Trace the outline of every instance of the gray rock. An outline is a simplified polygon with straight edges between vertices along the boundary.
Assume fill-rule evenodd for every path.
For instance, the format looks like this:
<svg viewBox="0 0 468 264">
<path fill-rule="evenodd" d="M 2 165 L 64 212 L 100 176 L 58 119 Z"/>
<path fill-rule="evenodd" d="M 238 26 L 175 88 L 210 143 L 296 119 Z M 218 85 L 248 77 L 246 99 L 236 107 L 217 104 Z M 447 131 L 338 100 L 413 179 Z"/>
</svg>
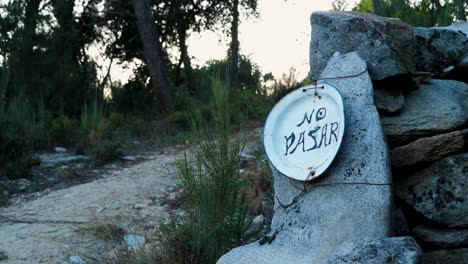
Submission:
<svg viewBox="0 0 468 264">
<path fill-rule="evenodd" d="M 459 153 L 468 147 L 468 129 L 448 133 L 426 138 L 422 138 L 403 146 L 394 149 L 390 151 L 391 162 L 393 166 L 398 168 L 411 165 L 436 161 L 453 154 Z"/>
<path fill-rule="evenodd" d="M 405 99 L 405 105 L 398 116 L 382 117 L 382 123 L 390 145 L 393 146 L 399 146 L 422 137 L 430 136 L 455 130 L 467 123 L 468 117 L 468 84 L 461 82 L 449 80 L 432 80 L 430 84 L 422 84 L 420 89 L 410 92 Z"/>
<path fill-rule="evenodd" d="M 62 147 L 55 147 L 54 150 L 56 153 L 66 153 L 67 151 L 67 149 Z"/>
<path fill-rule="evenodd" d="M 388 160 L 388 152 L 377 111 L 373 103 L 372 84 L 369 76 L 366 72 L 355 77 L 329 81 L 342 93 L 345 110 L 346 129 L 341 148 L 337 156 L 328 171 L 318 180 L 309 183 L 311 190 L 298 198 L 300 191 L 292 185 L 289 179 L 272 167 L 274 178 L 275 200 L 275 208 L 280 206 L 280 202 L 284 205 L 293 204 L 286 208 L 280 208 L 276 210 L 272 220 L 272 231 L 267 239 L 262 240 L 263 245 L 257 242 L 235 249 L 222 257 L 218 263 L 315 263 L 335 252 L 340 245 L 348 242 L 384 238 L 391 232 L 390 224 L 391 212 L 391 186 L 390 166 Z M 334 54 L 321 76 L 351 75 L 359 72 L 366 67 L 365 61 L 358 56 L 355 51 L 344 55 Z M 302 182 L 294 182 L 296 186 L 301 186 Z"/>
<path fill-rule="evenodd" d="M 311 35 L 310 54 L 311 75 L 313 79 L 317 79 L 322 71 L 325 67 L 330 57 L 336 52 L 345 53 L 355 51 L 366 61 L 368 66 L 370 75 L 373 80 L 380 80 L 392 76 L 410 73 L 415 71 L 414 65 L 410 53 L 413 47 L 413 30 L 411 26 L 397 19 L 380 17 L 375 15 L 370 14 L 347 12 L 314 12 L 311 17 L 312 31 Z"/>
<path fill-rule="evenodd" d="M 443 73 L 446 68 L 451 66 L 453 67 L 459 63 L 464 58 L 467 45 L 468 42 L 465 34 L 457 30 L 449 28 L 439 28 L 435 27 L 431 28 L 426 28 L 416 27 L 414 30 L 415 40 L 414 55 L 413 57 L 415 64 L 417 70 L 426 71 L 439 75 Z"/>
<path fill-rule="evenodd" d="M 350 263 L 361 264 L 365 263 L 368 264 L 395 263 L 414 264 L 420 264 L 421 250 L 415 240 L 410 237 L 395 237 L 393 238 L 389 238 L 373 241 L 346 245 L 338 250 L 339 251 L 320 263 L 321 264 L 352 264 Z"/>
<path fill-rule="evenodd" d="M 456 30 L 462 32 L 468 39 L 468 22 L 466 21 L 460 20 L 453 23 L 453 24 L 447 27 L 449 29 Z"/>
<path fill-rule="evenodd" d="M 410 174 L 407 178 L 396 181 L 395 192 L 398 197 L 404 200 L 418 211 L 428 218 L 449 227 L 464 227 L 468 226 L 468 189 L 466 185 L 468 181 L 468 153 L 464 153 L 459 155 L 448 157 L 436 162 L 430 166 Z"/>
<path fill-rule="evenodd" d="M 374 89 L 374 101 L 377 108 L 382 114 L 386 114 L 390 115 L 396 113 L 403 108 L 404 104 L 404 97 L 401 91 L 397 89 L 390 90 L 388 89 Z"/>
<path fill-rule="evenodd" d="M 69 263 L 72 264 L 87 264 L 87 262 L 80 257 L 78 256 L 70 256 L 69 259 Z"/>
<path fill-rule="evenodd" d="M 443 250 L 428 252 L 423 253 L 423 258 L 422 256 L 423 262 L 425 264 L 464 264 L 468 263 L 468 249 L 466 248 L 461 248 L 463 249 Z"/>
<path fill-rule="evenodd" d="M 425 226 L 418 226 L 413 229 L 413 233 L 416 239 L 423 242 L 428 245 L 446 248 L 467 247 L 468 245 L 468 230 L 461 230 L 451 229 L 443 230 Z"/>
<path fill-rule="evenodd" d="M 134 250 L 138 250 L 139 248 L 145 244 L 146 240 L 144 237 L 135 235 L 128 234 L 124 236 L 124 240 L 126 244 Z"/>
<path fill-rule="evenodd" d="M 75 147 L 74 152 L 75 155 L 84 155 L 85 153 L 83 145 L 79 144 L 78 143 Z"/>
<path fill-rule="evenodd" d="M 130 161 L 135 161 L 138 159 L 134 156 L 124 156 L 120 158 L 123 160 Z"/>
<path fill-rule="evenodd" d="M 72 156 L 65 156 L 62 154 L 41 154 L 40 156 L 41 164 L 42 164 L 47 167 L 51 167 L 70 163 L 74 163 L 89 160 L 89 157 L 85 156 L 76 155 Z"/>
</svg>

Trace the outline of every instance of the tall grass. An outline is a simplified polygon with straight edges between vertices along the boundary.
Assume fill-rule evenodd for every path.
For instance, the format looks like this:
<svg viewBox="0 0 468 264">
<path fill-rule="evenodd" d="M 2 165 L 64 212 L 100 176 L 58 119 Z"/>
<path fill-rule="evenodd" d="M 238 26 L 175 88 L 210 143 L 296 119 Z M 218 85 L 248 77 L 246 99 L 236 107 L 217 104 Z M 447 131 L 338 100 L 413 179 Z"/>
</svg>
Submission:
<svg viewBox="0 0 468 264">
<path fill-rule="evenodd" d="M 83 110 L 81 114 L 81 122 L 82 128 L 86 131 L 89 143 L 92 144 L 98 143 L 102 139 L 107 128 L 109 124 L 108 120 L 106 118 L 103 104 L 100 104 L 96 98 L 91 104 L 85 104 Z"/>
<path fill-rule="evenodd" d="M 215 263 L 218 258 L 232 248 L 241 244 L 250 237 L 247 231 L 251 225 L 251 221 L 248 216 L 248 209 L 241 191 L 245 183 L 240 177 L 239 171 L 240 167 L 240 156 L 245 144 L 244 137 L 231 135 L 231 114 L 228 99 L 228 87 L 217 78 L 214 79 L 212 87 L 213 96 L 212 111 L 213 120 L 209 125 L 204 122 L 200 113 L 196 113 L 194 117 L 189 120 L 195 139 L 198 144 L 193 147 L 191 155 L 186 156 L 178 165 L 178 170 L 183 184 L 188 193 L 190 204 L 189 218 L 191 230 L 190 244 L 195 252 L 204 262 Z"/>
</svg>

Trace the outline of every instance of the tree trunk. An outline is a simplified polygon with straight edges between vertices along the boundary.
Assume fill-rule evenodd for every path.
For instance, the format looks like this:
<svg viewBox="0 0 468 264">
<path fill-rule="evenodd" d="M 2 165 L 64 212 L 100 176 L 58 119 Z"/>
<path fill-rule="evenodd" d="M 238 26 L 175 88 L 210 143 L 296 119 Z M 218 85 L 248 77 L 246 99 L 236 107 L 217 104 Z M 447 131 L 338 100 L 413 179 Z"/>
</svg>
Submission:
<svg viewBox="0 0 468 264">
<path fill-rule="evenodd" d="M 75 79 L 76 74 L 75 70 L 77 65 L 76 56 L 79 51 L 79 45 L 77 41 L 77 31 L 75 23 L 73 11 L 75 4 L 75 0 L 52 0 L 53 12 L 59 26 L 54 33 L 54 38 L 53 51 L 57 69 L 53 84 L 55 91 L 48 91 L 53 97 L 57 98 L 58 102 L 59 111 L 68 114 L 79 114 L 79 110 L 77 106 L 71 103 L 72 97 L 75 102 L 85 103 L 79 96 L 83 91 L 76 91 L 74 85 L 76 84 Z"/>
<path fill-rule="evenodd" d="M 378 15 L 382 14 L 381 13 L 380 0 L 372 0 L 372 2 L 373 14 Z"/>
<path fill-rule="evenodd" d="M 155 25 L 155 21 L 148 0 L 133 0 L 133 6 L 137 21 L 138 29 L 143 47 L 143 53 L 148 70 L 150 74 L 152 88 L 155 93 L 159 94 L 162 106 L 162 111 L 165 113 L 172 113 L 174 110 L 172 95 L 173 85 L 169 78 L 161 43 Z"/>
<path fill-rule="evenodd" d="M 239 18 L 239 9 L 238 11 L 239 0 L 232 0 L 232 13 L 231 36 L 231 58 L 230 81 L 230 85 L 231 89 L 238 89 L 240 85 L 239 84 L 239 46 L 238 34 Z"/>
<path fill-rule="evenodd" d="M 193 80 L 193 71 L 190 58 L 188 54 L 188 49 L 186 43 L 186 29 L 182 26 L 178 26 L 178 30 L 179 46 L 181 54 L 181 59 L 183 63 L 187 86 L 189 90 L 192 94 L 193 95 L 195 91 L 194 89 Z"/>
<path fill-rule="evenodd" d="M 15 82 L 23 83 L 21 89 L 25 89 L 25 92 L 30 96 L 32 96 L 31 92 L 32 86 L 32 73 L 33 53 L 34 39 L 39 9 L 40 4 L 41 0 L 28 0 L 26 6 L 25 16 L 24 23 L 24 28 L 22 36 L 22 40 L 19 49 L 18 59 L 15 66 L 15 70 L 17 77 Z"/>
<path fill-rule="evenodd" d="M 461 20 L 466 21 L 465 4 L 465 0 L 455 0 L 456 8 L 456 16 L 457 20 Z"/>
</svg>

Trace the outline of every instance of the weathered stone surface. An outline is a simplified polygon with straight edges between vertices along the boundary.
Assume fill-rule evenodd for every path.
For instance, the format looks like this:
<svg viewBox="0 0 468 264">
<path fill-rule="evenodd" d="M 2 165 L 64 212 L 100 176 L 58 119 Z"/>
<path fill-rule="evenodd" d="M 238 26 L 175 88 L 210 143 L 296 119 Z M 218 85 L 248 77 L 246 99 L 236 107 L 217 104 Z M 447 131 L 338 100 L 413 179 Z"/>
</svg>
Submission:
<svg viewBox="0 0 468 264">
<path fill-rule="evenodd" d="M 411 205 L 418 211 L 428 218 L 450 227 L 464 227 L 468 226 L 468 189 L 466 185 L 468 184 L 468 153 L 458 155 L 449 157 L 436 162 L 430 166 L 419 171 L 413 173 L 406 178 L 396 182 L 395 192 L 398 197 L 404 200 Z"/>
<path fill-rule="evenodd" d="M 382 123 L 390 145 L 395 146 L 402 145 L 422 137 L 425 137 L 452 131 L 465 125 L 468 119 L 468 84 L 461 82 L 449 80 L 432 80 L 430 84 L 425 84 L 421 85 L 420 89 L 410 92 L 405 99 L 405 105 L 398 116 L 382 117 Z"/>
<path fill-rule="evenodd" d="M 466 248 L 461 248 L 463 249 L 443 250 L 428 252 L 423 253 L 423 258 L 422 256 L 423 262 L 425 264 L 463 264 L 468 263 L 468 249 Z"/>
<path fill-rule="evenodd" d="M 464 33 L 454 29 L 448 28 L 436 28 L 438 27 L 428 28 L 416 27 L 414 29 L 415 41 L 416 45 L 414 49 L 414 55 L 413 57 L 415 64 L 417 70 L 426 71 L 436 74 L 441 74 L 447 67 L 456 65 L 464 58 L 465 52 L 468 42 Z"/>
<path fill-rule="evenodd" d="M 404 97 L 401 91 L 397 89 L 390 90 L 388 89 L 374 89 L 374 101 L 377 108 L 381 113 L 390 115 L 395 113 L 402 109 L 404 105 Z"/>
<path fill-rule="evenodd" d="M 418 240 L 422 241 L 426 244 L 446 248 L 451 248 L 468 246 L 468 230 L 463 230 L 451 229 L 443 230 L 425 226 L 418 226 L 413 229 L 413 234 Z"/>
<path fill-rule="evenodd" d="M 345 109 L 346 130 L 340 151 L 328 171 L 316 181 L 310 183 L 311 190 L 298 198 L 300 191 L 292 185 L 289 179 L 273 168 L 276 201 L 275 206 L 292 204 L 286 208 L 277 209 L 273 217 L 270 244 L 266 243 L 262 245 L 256 242 L 233 250 L 220 259 L 218 263 L 316 263 L 334 253 L 342 243 L 384 238 L 391 232 L 390 224 L 391 212 L 391 179 L 387 148 L 377 111 L 373 103 L 372 86 L 370 78 L 367 72 L 355 77 L 329 81 L 342 93 Z M 321 77 L 360 73 L 367 64 L 355 52 L 343 55 L 335 54 L 330 60 Z M 301 186 L 302 182 L 294 182 L 296 186 Z"/>
<path fill-rule="evenodd" d="M 360 264 L 364 263 L 369 264 L 394 263 L 418 264 L 421 256 L 421 250 L 415 240 L 410 237 L 395 237 L 393 238 L 389 238 L 373 241 L 347 245 L 339 250 L 339 251 L 320 263 L 321 264 L 352 264 L 350 263 Z"/>
<path fill-rule="evenodd" d="M 411 73 L 415 70 L 410 52 L 413 47 L 413 32 L 412 27 L 398 19 L 381 17 L 369 14 L 350 12 L 314 12 L 311 17 L 312 31 L 311 35 L 310 54 L 311 75 L 313 79 L 317 79 L 322 71 L 325 67 L 330 57 L 336 52 L 345 53 L 355 51 L 367 62 L 370 76 L 374 80 L 380 80 L 394 75 Z"/>
<path fill-rule="evenodd" d="M 391 162 L 393 166 L 398 168 L 406 166 L 435 161 L 443 158 L 452 154 L 459 153 L 468 147 L 468 129 L 452 132 L 430 137 L 419 139 L 406 145 L 394 149 L 390 151 Z"/>
<path fill-rule="evenodd" d="M 466 74 L 468 71 L 468 44 L 465 45 L 465 46 L 463 58 L 460 60 L 458 62 L 455 66 L 452 72 L 443 77 L 446 79 L 451 79 L 463 81 L 463 82 L 468 83 L 468 75 Z M 458 21 L 447 27 L 447 28 L 451 30 L 455 30 L 459 32 L 464 34 L 468 41 L 468 22 L 466 21 Z"/>
</svg>

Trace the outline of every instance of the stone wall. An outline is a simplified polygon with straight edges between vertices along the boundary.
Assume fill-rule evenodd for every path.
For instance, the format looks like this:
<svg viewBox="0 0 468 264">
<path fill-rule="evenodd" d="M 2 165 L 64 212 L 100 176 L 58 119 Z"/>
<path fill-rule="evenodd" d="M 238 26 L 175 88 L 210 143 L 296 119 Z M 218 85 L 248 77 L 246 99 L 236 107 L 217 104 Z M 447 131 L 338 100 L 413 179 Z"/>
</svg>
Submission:
<svg viewBox="0 0 468 264">
<path fill-rule="evenodd" d="M 377 106 L 390 150 L 394 190 L 393 233 L 398 236 L 410 236 L 416 239 L 423 251 L 424 263 L 468 263 L 468 87 L 467 83 L 468 71 L 467 63 L 468 59 L 468 23 L 460 21 L 449 27 L 441 28 L 413 28 L 397 19 L 391 19 L 356 13 L 316 12 L 311 16 L 312 32 L 310 59 L 312 78 L 317 79 L 325 61 L 329 59 L 332 52 L 342 52 L 355 51 L 366 60 L 374 86 L 374 101 Z"/>
<path fill-rule="evenodd" d="M 219 263 L 418 263 L 468 263 L 468 105 L 467 65 L 468 57 L 468 23 L 458 23 L 446 28 L 414 28 L 399 20 L 352 12 L 316 12 L 311 15 L 312 29 L 310 51 L 311 78 L 315 80 L 325 81 L 335 86 L 343 95 L 346 125 L 342 146 L 336 159 L 323 177 L 311 183 L 312 190 L 299 197 L 298 182 L 292 182 L 272 166 L 275 183 L 275 209 L 271 233 L 261 240 L 233 250 L 220 259 Z"/>
</svg>

